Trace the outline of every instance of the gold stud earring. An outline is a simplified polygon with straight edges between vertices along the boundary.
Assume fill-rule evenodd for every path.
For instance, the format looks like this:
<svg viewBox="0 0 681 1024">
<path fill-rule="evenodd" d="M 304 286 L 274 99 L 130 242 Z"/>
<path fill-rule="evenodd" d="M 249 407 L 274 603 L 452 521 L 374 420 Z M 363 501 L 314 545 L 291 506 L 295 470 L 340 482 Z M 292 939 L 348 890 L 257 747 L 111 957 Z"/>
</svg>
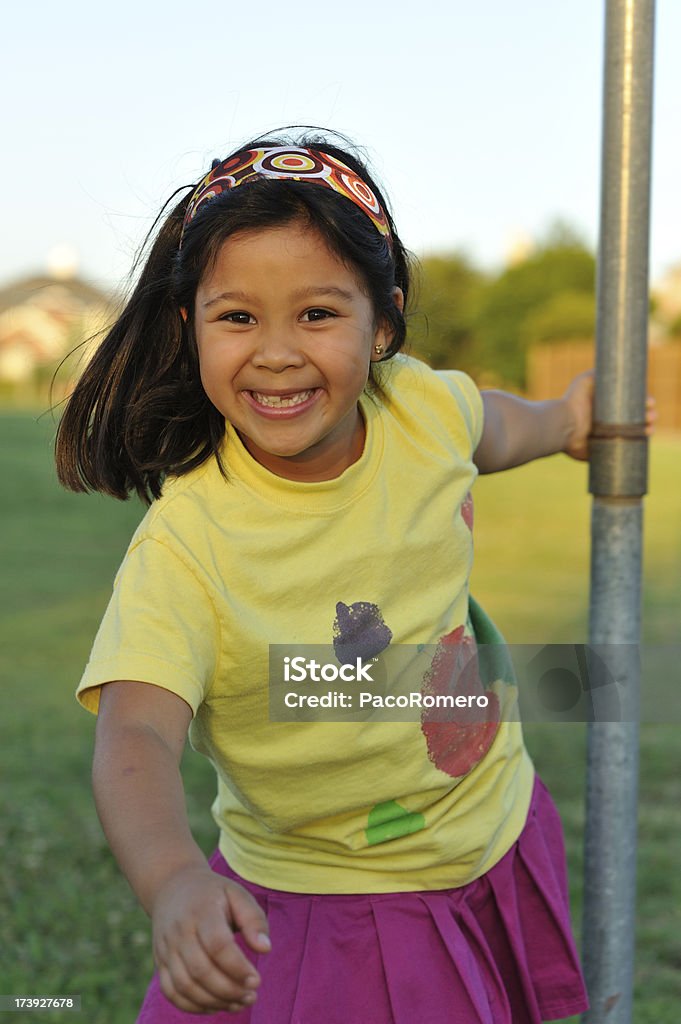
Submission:
<svg viewBox="0 0 681 1024">
<path fill-rule="evenodd" d="M 374 351 L 376 355 L 380 355 L 384 352 L 384 347 L 381 345 L 375 345 L 374 347 Z"/>
</svg>

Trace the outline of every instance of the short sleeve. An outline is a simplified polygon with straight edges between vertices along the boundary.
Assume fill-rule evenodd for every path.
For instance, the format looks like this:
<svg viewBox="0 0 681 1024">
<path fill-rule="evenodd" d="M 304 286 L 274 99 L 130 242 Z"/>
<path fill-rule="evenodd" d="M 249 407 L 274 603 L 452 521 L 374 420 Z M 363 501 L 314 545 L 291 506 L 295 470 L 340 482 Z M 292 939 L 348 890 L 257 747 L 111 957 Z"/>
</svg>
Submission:
<svg viewBox="0 0 681 1024">
<path fill-rule="evenodd" d="M 166 544 L 151 538 L 144 538 L 130 548 L 116 576 L 112 596 L 95 639 L 88 663 L 76 692 L 77 700 L 88 710 L 97 714 L 102 683 L 123 679 L 153 683 L 171 691 L 185 700 L 195 714 L 209 687 L 217 669 L 219 631 L 216 613 L 206 590 L 191 568 Z"/>
<path fill-rule="evenodd" d="M 484 423 L 484 411 L 481 393 L 472 378 L 462 371 L 454 370 L 437 370 L 437 375 L 447 386 L 450 392 L 456 401 L 465 422 L 471 442 L 471 453 L 475 452 L 480 442 L 482 435 Z"/>
</svg>

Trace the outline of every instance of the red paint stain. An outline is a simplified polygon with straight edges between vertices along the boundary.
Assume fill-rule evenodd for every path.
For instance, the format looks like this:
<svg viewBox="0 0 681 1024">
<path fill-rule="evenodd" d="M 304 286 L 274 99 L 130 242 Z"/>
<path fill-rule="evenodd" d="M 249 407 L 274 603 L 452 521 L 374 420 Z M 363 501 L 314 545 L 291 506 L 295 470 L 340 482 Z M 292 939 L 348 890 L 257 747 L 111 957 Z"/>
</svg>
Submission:
<svg viewBox="0 0 681 1024">
<path fill-rule="evenodd" d="M 485 690 L 479 675 L 475 637 L 464 636 L 464 626 L 459 626 L 439 641 L 430 669 L 424 677 L 421 693 L 434 696 L 450 694 L 467 698 L 487 697 L 487 706 L 479 707 L 474 699 L 470 707 L 450 709 L 423 709 L 421 717 L 421 728 L 426 740 L 429 759 L 442 771 L 452 777 L 464 776 L 485 756 L 493 741 L 499 726 L 500 713 L 498 697 L 492 690 Z"/>
<path fill-rule="evenodd" d="M 463 501 L 461 507 L 461 516 L 471 532 L 473 531 L 474 513 L 473 497 L 470 491 L 469 491 Z"/>
</svg>

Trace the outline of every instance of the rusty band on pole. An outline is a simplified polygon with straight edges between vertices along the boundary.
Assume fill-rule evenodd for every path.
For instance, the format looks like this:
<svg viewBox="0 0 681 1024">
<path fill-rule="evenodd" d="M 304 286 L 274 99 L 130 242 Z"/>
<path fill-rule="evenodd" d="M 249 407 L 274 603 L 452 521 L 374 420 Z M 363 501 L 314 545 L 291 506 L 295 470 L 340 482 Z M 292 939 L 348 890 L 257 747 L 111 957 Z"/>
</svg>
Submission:
<svg viewBox="0 0 681 1024">
<path fill-rule="evenodd" d="M 615 424 L 595 423 L 590 436 L 589 490 L 595 497 L 622 498 L 642 497 L 647 491 L 648 441 L 645 423 L 625 424 Z"/>
</svg>

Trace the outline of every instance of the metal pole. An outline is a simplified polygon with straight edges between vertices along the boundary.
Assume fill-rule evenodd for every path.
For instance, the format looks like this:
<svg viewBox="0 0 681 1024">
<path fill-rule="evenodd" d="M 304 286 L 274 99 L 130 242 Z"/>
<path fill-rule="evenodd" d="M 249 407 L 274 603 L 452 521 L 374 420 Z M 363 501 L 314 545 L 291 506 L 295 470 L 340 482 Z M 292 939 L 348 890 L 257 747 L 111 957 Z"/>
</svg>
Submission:
<svg viewBox="0 0 681 1024">
<path fill-rule="evenodd" d="M 607 645 L 616 662 L 614 677 L 624 684 L 630 708 L 636 706 L 641 672 L 631 646 L 640 644 L 640 589 L 642 550 L 642 500 L 647 484 L 647 441 L 644 433 L 647 353 L 649 211 L 654 20 L 655 0 L 606 0 L 606 21 L 601 188 L 595 406 L 589 489 L 593 495 L 591 577 L 590 645 Z M 638 786 L 638 725 L 635 714 L 624 714 L 618 722 L 589 722 L 583 935 L 583 961 L 591 1008 L 582 1019 L 589 1024 L 627 1024 L 631 1023 L 635 919 L 637 796 Z"/>
</svg>

